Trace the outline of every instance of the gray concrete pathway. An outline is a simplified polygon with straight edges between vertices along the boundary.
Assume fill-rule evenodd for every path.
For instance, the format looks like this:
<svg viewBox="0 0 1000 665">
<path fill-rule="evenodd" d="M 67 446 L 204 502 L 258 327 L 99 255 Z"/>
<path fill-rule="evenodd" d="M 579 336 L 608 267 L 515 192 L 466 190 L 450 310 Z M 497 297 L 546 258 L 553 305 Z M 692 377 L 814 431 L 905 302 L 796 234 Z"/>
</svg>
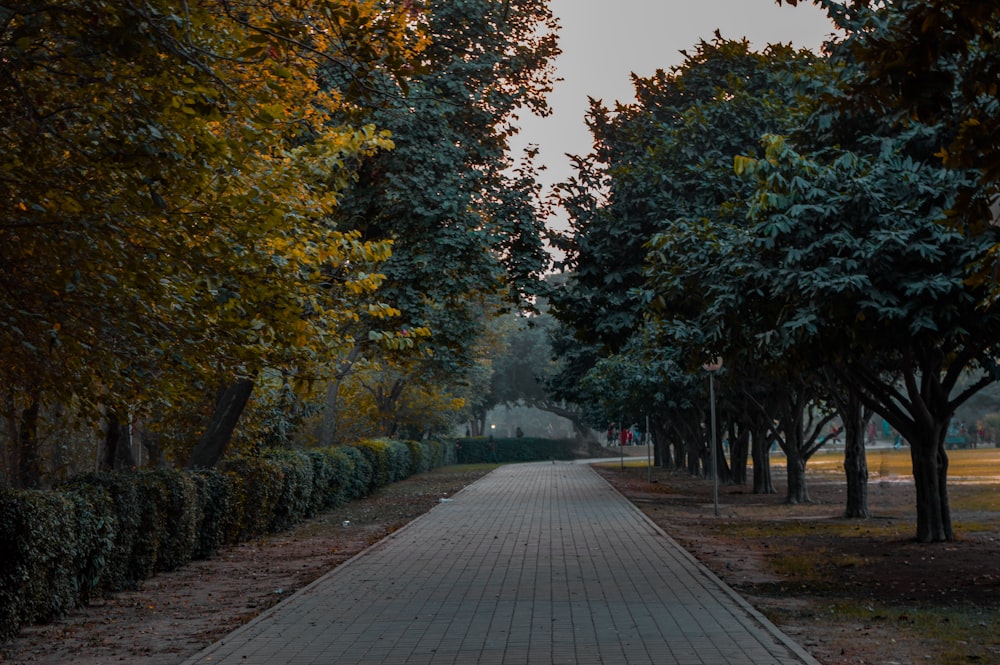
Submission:
<svg viewBox="0 0 1000 665">
<path fill-rule="evenodd" d="M 559 462 L 503 466 L 191 659 L 184 665 L 333 665 L 598 664 L 715 665 L 818 664 L 673 541 L 586 465 Z"/>
</svg>

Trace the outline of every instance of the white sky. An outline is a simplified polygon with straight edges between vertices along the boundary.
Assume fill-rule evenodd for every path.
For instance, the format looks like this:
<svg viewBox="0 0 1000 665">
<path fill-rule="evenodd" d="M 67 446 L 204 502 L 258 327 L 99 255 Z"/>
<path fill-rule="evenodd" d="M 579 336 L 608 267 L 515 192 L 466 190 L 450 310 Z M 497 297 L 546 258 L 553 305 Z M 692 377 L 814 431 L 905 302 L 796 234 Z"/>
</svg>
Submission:
<svg viewBox="0 0 1000 665">
<path fill-rule="evenodd" d="M 834 30 L 823 11 L 806 1 L 796 7 L 776 5 L 775 0 L 550 0 L 550 7 L 561 23 L 560 42 L 562 54 L 555 63 L 561 79 L 549 99 L 554 114 L 544 120 L 530 116 L 521 120 L 522 132 L 514 141 L 515 155 L 528 143 L 540 146 L 538 164 L 548 167 L 540 176 L 546 186 L 565 180 L 572 174 L 566 154 L 586 155 L 590 149 L 590 136 L 584 122 L 589 96 L 602 100 L 611 109 L 616 101 L 632 101 L 631 71 L 643 77 L 652 75 L 658 67 L 665 70 L 682 62 L 681 50 L 692 52 L 699 39 L 710 41 L 717 28 L 725 39 L 747 38 L 756 50 L 778 41 L 816 50 Z"/>
</svg>

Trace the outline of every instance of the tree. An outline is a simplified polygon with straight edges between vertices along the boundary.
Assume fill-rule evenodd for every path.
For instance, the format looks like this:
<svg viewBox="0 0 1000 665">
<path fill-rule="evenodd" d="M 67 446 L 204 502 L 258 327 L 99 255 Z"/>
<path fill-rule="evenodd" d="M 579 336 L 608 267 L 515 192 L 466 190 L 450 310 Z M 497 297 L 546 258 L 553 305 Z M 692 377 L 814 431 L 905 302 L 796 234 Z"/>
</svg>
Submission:
<svg viewBox="0 0 1000 665">
<path fill-rule="evenodd" d="M 854 60 L 864 66 L 869 75 L 852 86 L 852 103 L 906 110 L 907 116 L 926 124 L 944 123 L 951 138 L 938 155 L 948 167 L 980 169 L 984 187 L 995 187 L 1000 174 L 1000 110 L 992 101 L 996 96 L 995 83 L 1000 77 L 1000 59 L 996 47 L 1000 34 L 1000 7 L 994 3 L 969 3 L 956 0 L 855 0 L 851 2 L 813 1 L 842 23 L 866 26 L 864 30 L 850 30 L 843 44 Z M 785 0 L 790 5 L 797 5 L 799 0 Z M 981 209 L 975 213 L 981 217 L 986 213 Z"/>
<path fill-rule="evenodd" d="M 904 135 L 874 140 L 866 153 L 830 148 L 810 158 L 797 154 L 784 140 L 771 139 L 766 159 L 754 162 L 750 170 L 761 184 L 751 215 L 757 222 L 755 249 L 761 258 L 757 284 L 782 305 L 785 315 L 774 321 L 774 335 L 790 337 L 820 356 L 865 405 L 882 415 L 910 442 L 917 496 L 917 539 L 923 542 L 953 540 L 947 497 L 947 455 L 943 446 L 949 421 L 956 408 L 994 379 L 1000 332 L 1000 309 L 981 306 L 986 296 L 983 286 L 970 279 L 970 269 L 1000 238 L 996 232 L 972 232 L 979 220 L 960 223 L 946 214 L 961 190 L 975 186 L 975 175 L 936 166 L 924 148 L 930 129 L 917 126 Z M 962 374 L 980 370 L 977 382 L 955 391 Z"/>
<path fill-rule="evenodd" d="M 0 90 L 4 97 L 0 197 L 12 203 L 0 214 L 1 355 L 3 382 L 49 402 L 75 400 L 93 413 L 103 406 L 120 414 L 161 394 L 183 403 L 222 378 L 249 378 L 265 364 L 295 362 L 339 340 L 335 330 L 353 314 L 318 296 L 323 286 L 370 291 L 377 281 L 357 270 L 386 256 L 388 247 L 363 242 L 349 229 L 328 224 L 338 196 L 352 176 L 355 159 L 390 145 L 388 137 L 368 126 L 331 123 L 334 113 L 360 99 L 348 89 L 322 90 L 316 86 L 321 71 L 350 63 L 359 84 L 372 72 L 400 69 L 420 46 L 409 11 L 348 0 L 237 6 L 227 3 L 67 1 L 59 3 L 12 2 L 0 9 Z"/>
<path fill-rule="evenodd" d="M 555 239 L 566 255 L 563 268 L 572 274 L 572 285 L 558 293 L 553 302 L 557 317 L 572 324 L 582 342 L 600 344 L 613 353 L 637 330 L 646 305 L 637 291 L 645 283 L 643 260 L 648 240 L 678 220 L 694 221 L 732 214 L 724 204 L 745 186 L 732 173 L 732 157 L 757 142 L 761 134 L 790 126 L 800 109 L 801 80 L 816 59 L 813 53 L 775 44 L 762 54 L 751 51 L 748 41 L 728 41 L 717 34 L 711 43 L 702 41 L 684 63 L 668 73 L 661 70 L 648 79 L 633 77 L 637 103 L 617 106 L 613 114 L 598 101 L 592 101 L 587 123 L 594 135 L 595 151 L 585 158 L 575 157 L 578 176 L 559 186 L 561 202 L 570 214 L 571 230 Z"/>
<path fill-rule="evenodd" d="M 971 3 L 955 0 L 855 0 L 851 2 L 814 1 L 846 28 L 846 37 L 840 45 L 846 56 L 861 66 L 867 74 L 850 83 L 849 94 L 842 97 L 839 112 L 849 116 L 886 110 L 903 125 L 912 120 L 943 129 L 935 155 L 947 168 L 978 170 L 981 192 L 967 196 L 962 192 L 954 203 L 955 213 L 984 225 L 998 218 L 997 197 L 1000 193 L 1000 109 L 995 102 L 1000 66 L 997 44 L 1000 39 L 1000 6 L 993 2 Z M 981 263 L 976 277 L 992 283 L 998 249 L 994 248 Z M 996 297 L 996 285 L 990 291 L 990 298 Z M 794 6 L 798 0 L 786 0 Z"/>
<path fill-rule="evenodd" d="M 630 342 L 648 315 L 654 320 L 656 337 L 643 344 L 646 356 L 656 358 L 659 347 L 686 372 L 697 375 L 702 365 L 725 349 L 756 348 L 730 333 L 748 313 L 737 307 L 739 293 L 721 294 L 727 312 L 715 320 L 703 315 L 710 287 L 726 288 L 726 281 L 713 280 L 716 266 L 727 266 L 728 255 L 741 252 L 744 202 L 753 189 L 733 171 L 733 158 L 756 146 L 762 133 L 791 131 L 805 116 L 812 101 L 807 95 L 821 63 L 815 54 L 776 44 L 762 53 L 752 52 L 747 41 L 726 41 L 718 33 L 711 43 L 703 42 L 671 73 L 661 72 L 648 79 L 634 79 L 637 102 L 610 112 L 595 101 L 588 120 L 595 137 L 595 153 L 578 161 L 578 177 L 561 187 L 563 205 L 569 210 L 573 227 L 560 241 L 572 278 L 553 298 L 556 315 L 597 358 L 612 356 Z M 681 450 L 689 469 L 698 469 L 699 450 L 704 450 L 704 419 L 695 404 L 708 404 L 707 397 L 689 401 L 689 422 L 677 436 L 689 444 Z M 755 474 L 766 459 L 768 440 L 758 426 L 755 445 L 766 447 L 755 459 Z M 752 367 L 753 358 L 737 358 L 735 350 L 721 354 L 736 367 Z M 591 368 L 569 365 L 580 374 L 563 382 L 578 381 Z M 752 389 L 741 380 L 730 385 Z M 656 412 L 657 405 L 649 404 L 643 411 Z"/>
<path fill-rule="evenodd" d="M 474 367 L 476 348 L 490 317 L 506 308 L 524 308 L 548 263 L 541 240 L 542 218 L 530 155 L 517 165 L 509 155 L 508 143 L 518 112 L 547 113 L 544 99 L 552 84 L 551 60 L 557 53 L 554 20 L 545 2 L 538 0 L 497 1 L 493 0 L 431 0 L 425 3 L 428 45 L 422 56 L 422 67 L 399 85 L 382 80 L 382 102 L 351 117 L 392 130 L 395 149 L 363 160 L 358 181 L 341 203 L 338 215 L 363 231 L 365 239 L 393 242 L 393 255 L 380 270 L 386 276 L 379 295 L 400 311 L 393 324 L 399 328 L 428 330 L 415 355 L 384 357 L 374 348 L 367 359 L 393 369 L 380 394 L 403 397 L 409 386 L 428 388 L 462 381 Z"/>
</svg>

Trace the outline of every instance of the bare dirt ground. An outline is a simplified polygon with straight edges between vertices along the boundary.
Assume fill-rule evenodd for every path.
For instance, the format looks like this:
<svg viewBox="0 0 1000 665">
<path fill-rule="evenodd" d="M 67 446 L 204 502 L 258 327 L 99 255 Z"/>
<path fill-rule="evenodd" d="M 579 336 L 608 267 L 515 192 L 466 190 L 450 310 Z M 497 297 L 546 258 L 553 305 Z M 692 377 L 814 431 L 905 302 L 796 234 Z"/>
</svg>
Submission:
<svg viewBox="0 0 1000 665">
<path fill-rule="evenodd" d="M 748 488 L 722 487 L 719 518 L 713 515 L 710 482 L 655 469 L 653 483 L 648 483 L 648 470 L 610 466 L 599 471 L 667 532 L 826 665 L 1000 663 L 1000 528 L 995 511 L 956 510 L 954 516 L 960 535 L 958 542 L 928 546 L 913 543 L 913 486 L 900 479 L 872 481 L 870 502 L 876 517 L 861 522 L 839 518 L 843 505 L 843 484 L 831 481 L 811 482 L 812 505 L 784 506 L 781 495 L 754 496 Z M 27 628 L 19 638 L 0 646 L 0 662 L 12 664 L 99 665 L 121 662 L 140 665 L 176 665 L 193 654 L 482 476 L 488 467 L 451 467 L 405 480 L 364 499 L 322 515 L 286 533 L 229 549 L 212 558 L 146 581 L 138 590 L 99 600 L 52 624 Z M 952 493 L 954 503 L 962 504 L 962 493 L 975 491 L 959 484 Z"/>
</svg>

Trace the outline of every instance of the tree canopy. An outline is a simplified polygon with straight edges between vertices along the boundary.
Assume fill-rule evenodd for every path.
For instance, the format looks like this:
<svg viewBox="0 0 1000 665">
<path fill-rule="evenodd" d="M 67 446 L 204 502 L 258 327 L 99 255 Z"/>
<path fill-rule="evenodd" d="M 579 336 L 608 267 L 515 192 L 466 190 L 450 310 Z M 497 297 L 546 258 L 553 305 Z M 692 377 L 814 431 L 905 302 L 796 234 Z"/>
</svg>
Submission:
<svg viewBox="0 0 1000 665">
<path fill-rule="evenodd" d="M 424 43 L 410 10 L 359 0 L 324 0 L 291 4 L 253 3 L 113 2 L 75 0 L 57 3 L 11 2 L 0 9 L 0 89 L 4 97 L 0 196 L 11 203 L 0 213 L 1 369 L 5 384 L 27 395 L 104 404 L 124 402 L 232 374 L 248 375 L 266 364 L 302 362 L 338 340 L 339 324 L 356 316 L 361 300 L 339 296 L 368 294 L 379 284 L 373 266 L 388 257 L 389 244 L 364 242 L 354 230 L 330 224 L 330 215 L 361 157 L 392 146 L 389 136 L 370 125 L 332 122 L 343 108 L 360 104 L 370 72 L 397 71 L 415 58 Z M 349 84 L 337 89 L 318 85 L 325 72 L 349 66 L 355 74 Z"/>
<path fill-rule="evenodd" d="M 774 45 L 758 55 L 739 42 L 705 42 L 674 71 L 636 80 L 637 102 L 610 111 L 595 103 L 590 114 L 595 153 L 578 159 L 578 176 L 560 188 L 573 225 L 560 242 L 567 254 L 568 286 L 553 296 L 559 319 L 591 353 L 588 365 L 567 364 L 577 375 L 564 382 L 595 403 L 631 398 L 651 413 L 666 412 L 667 402 L 653 403 L 661 391 L 634 389 L 638 367 L 661 367 L 675 399 L 703 382 L 686 382 L 669 369 L 694 377 L 709 358 L 724 357 L 725 412 L 732 444 L 752 432 L 755 476 L 773 439 L 783 447 L 789 464 L 789 501 L 806 500 L 803 465 L 822 442 L 821 429 L 836 413 L 859 443 L 866 409 L 879 413 L 910 441 L 917 489 L 918 540 L 951 540 L 944 438 L 953 411 L 997 376 L 997 314 L 985 271 L 1000 240 L 992 223 L 993 179 L 963 152 L 977 125 L 995 105 L 980 84 L 965 80 L 966 72 L 990 71 L 991 13 L 978 12 L 946 30 L 946 45 L 912 67 L 947 71 L 930 92 L 937 106 L 926 106 L 896 77 L 912 75 L 908 64 L 885 59 L 917 57 L 910 49 L 891 50 L 921 15 L 925 31 L 959 11 L 951 2 L 822 2 L 842 31 L 821 56 Z M 689 458 L 705 455 L 704 415 L 697 407 L 686 416 L 695 426 L 665 434 L 694 443 L 677 448 Z M 863 482 L 864 466 L 851 464 Z M 691 405 L 705 400 L 692 393 Z"/>
<path fill-rule="evenodd" d="M 428 39 L 420 70 L 398 82 L 382 81 L 383 97 L 370 107 L 349 115 L 392 131 L 395 150 L 373 154 L 361 162 L 358 182 L 348 191 L 337 213 L 347 224 L 359 228 L 365 240 L 393 243 L 392 257 L 380 268 L 385 280 L 378 293 L 399 311 L 392 324 L 402 329 L 427 331 L 414 354 L 381 353 L 373 348 L 367 358 L 386 370 L 383 385 L 371 388 L 386 396 L 401 396 L 407 385 L 436 384 L 458 386 L 467 380 L 488 320 L 506 309 L 527 307 L 549 260 L 543 246 L 539 194 L 530 154 L 520 159 L 511 155 L 508 143 L 519 112 L 548 113 L 545 98 L 553 82 L 552 60 L 557 54 L 554 20 L 545 1 L 527 0 L 509 2 L 432 0 L 426 3 L 425 26 Z"/>
</svg>

